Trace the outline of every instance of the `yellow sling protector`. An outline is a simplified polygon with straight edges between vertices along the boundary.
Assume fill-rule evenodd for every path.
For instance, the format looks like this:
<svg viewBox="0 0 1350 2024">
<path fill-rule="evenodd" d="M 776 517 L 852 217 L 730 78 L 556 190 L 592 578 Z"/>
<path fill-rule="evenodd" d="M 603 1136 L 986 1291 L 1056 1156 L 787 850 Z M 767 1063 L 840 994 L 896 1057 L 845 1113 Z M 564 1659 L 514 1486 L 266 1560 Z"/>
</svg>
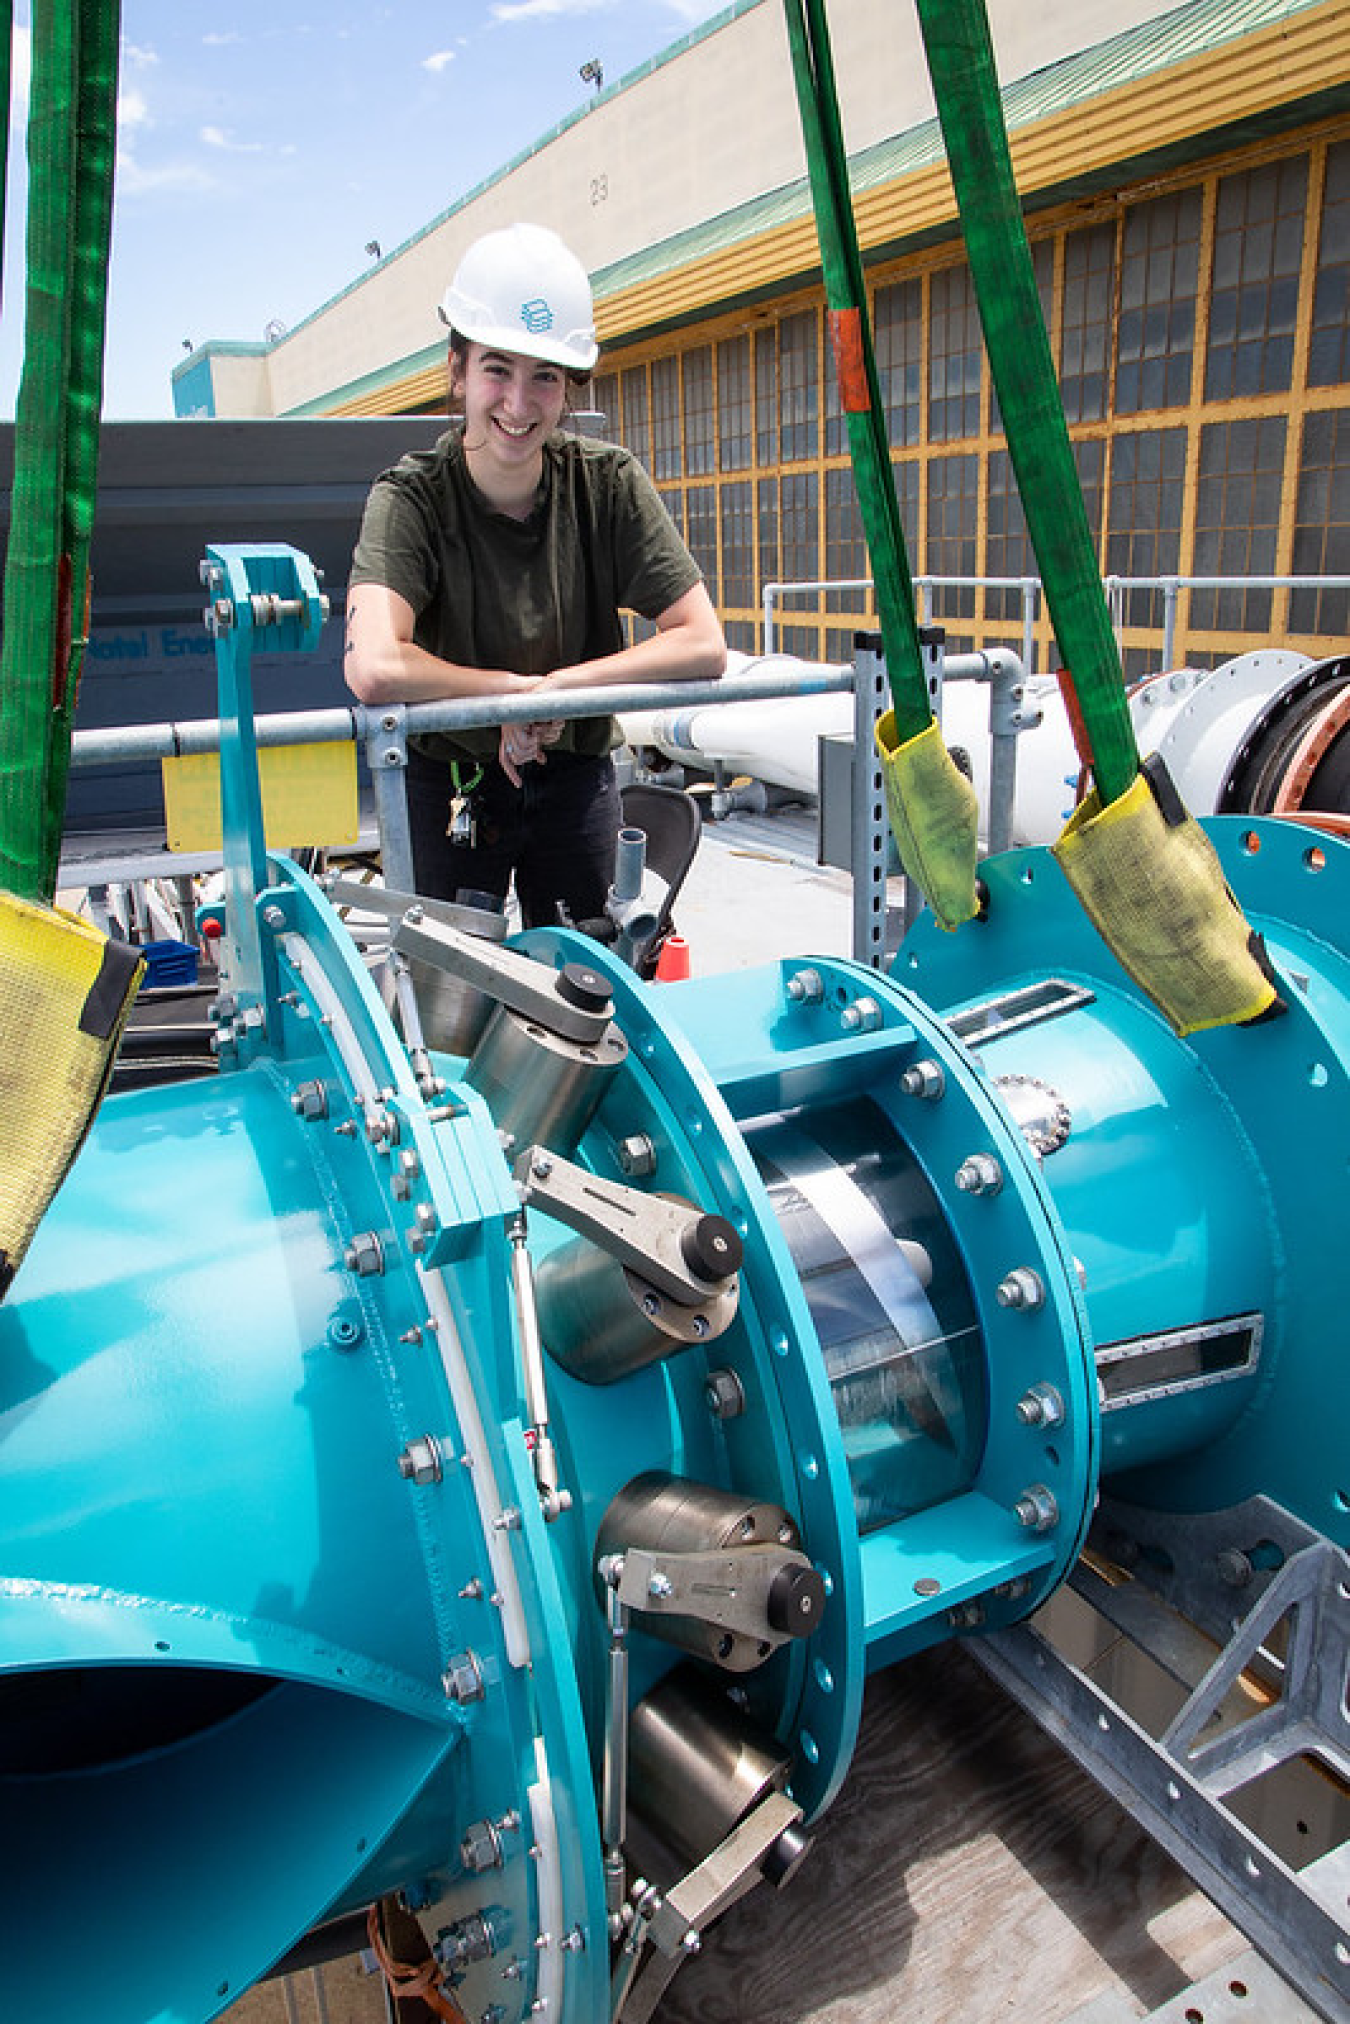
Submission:
<svg viewBox="0 0 1350 2024">
<path fill-rule="evenodd" d="M 1052 851 L 1082 905 L 1125 970 L 1155 1002 L 1181 1036 L 1222 1025 L 1248 1023 L 1283 1008 L 1259 937 L 1251 930 L 1226 883 L 1216 852 L 1198 822 L 1186 811 L 1159 759 L 1149 758 L 1127 791 L 1105 806 L 1095 788 L 1076 810 Z"/>
<path fill-rule="evenodd" d="M 139 953 L 67 913 L 0 893 L 0 1300 L 4 1297 L 40 1220 L 80 1148 L 109 1077 L 121 1032 L 145 967 Z"/>
</svg>

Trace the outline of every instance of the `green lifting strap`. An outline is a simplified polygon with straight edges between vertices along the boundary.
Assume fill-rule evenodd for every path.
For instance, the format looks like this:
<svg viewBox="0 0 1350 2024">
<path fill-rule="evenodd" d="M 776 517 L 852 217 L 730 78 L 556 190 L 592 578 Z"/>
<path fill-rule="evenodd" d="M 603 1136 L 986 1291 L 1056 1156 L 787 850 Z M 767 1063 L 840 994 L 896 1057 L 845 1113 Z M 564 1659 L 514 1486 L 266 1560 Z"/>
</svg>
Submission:
<svg viewBox="0 0 1350 2024">
<path fill-rule="evenodd" d="M 1062 661 L 1071 676 L 1072 694 L 1065 693 L 1072 718 L 1076 709 L 1099 793 L 1106 804 L 1126 791 L 1138 770 L 1139 758 L 1119 657 L 1065 420 L 1010 160 L 994 54 L 983 0 L 917 0 L 917 7 L 994 385 L 1002 413 L 1008 448 Z"/>
<path fill-rule="evenodd" d="M 864 530 L 870 554 L 887 671 L 900 738 L 921 734 L 933 720 L 918 634 L 913 586 L 908 566 L 866 308 L 866 289 L 856 232 L 829 37 L 822 0 L 785 0 L 788 33 L 812 192 L 837 373 Z"/>
<path fill-rule="evenodd" d="M 1064 665 L 1066 698 L 1082 756 L 1090 763 L 1096 783 L 1053 849 L 1059 866 L 1120 964 L 1183 1036 L 1221 1026 L 1262 1022 L 1284 1008 L 1263 950 L 1227 887 L 1216 852 L 1155 760 L 1141 769 L 1119 658 L 1072 454 L 1014 180 L 985 0 L 917 0 L 918 13 L 1008 448 Z"/>
<path fill-rule="evenodd" d="M 84 640 L 89 548 L 95 499 L 115 136 L 120 0 L 34 0 L 32 89 L 28 136 L 29 184 L 25 353 L 17 409 L 10 541 L 4 577 L 4 638 L 0 661 L 0 886 L 27 900 L 50 901 L 58 873 L 73 719 Z"/>
<path fill-rule="evenodd" d="M 825 10 L 823 0 L 783 0 L 819 240 L 837 380 L 863 525 L 870 557 L 892 706 L 875 728 L 890 821 L 904 869 L 921 889 L 941 926 L 951 930 L 977 914 L 978 805 L 973 791 L 950 758 L 933 717 L 874 357 Z"/>
</svg>

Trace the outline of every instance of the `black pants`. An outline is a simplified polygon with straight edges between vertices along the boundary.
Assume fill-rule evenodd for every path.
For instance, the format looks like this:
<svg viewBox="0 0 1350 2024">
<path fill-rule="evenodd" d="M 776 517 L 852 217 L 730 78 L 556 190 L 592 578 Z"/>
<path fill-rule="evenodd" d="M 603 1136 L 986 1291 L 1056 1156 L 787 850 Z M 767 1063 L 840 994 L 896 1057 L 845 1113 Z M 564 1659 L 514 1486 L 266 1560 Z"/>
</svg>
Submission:
<svg viewBox="0 0 1350 2024">
<path fill-rule="evenodd" d="M 612 760 L 551 751 L 545 763 L 525 765 L 518 790 L 495 763 L 488 764 L 469 798 L 474 830 L 474 842 L 453 844 L 447 834 L 453 789 L 448 765 L 410 749 L 407 776 L 409 819 L 416 891 L 428 897 L 452 900 L 464 888 L 505 898 L 513 875 L 524 926 L 557 925 L 559 902 L 576 924 L 601 917 L 613 879 L 622 806 Z"/>
</svg>

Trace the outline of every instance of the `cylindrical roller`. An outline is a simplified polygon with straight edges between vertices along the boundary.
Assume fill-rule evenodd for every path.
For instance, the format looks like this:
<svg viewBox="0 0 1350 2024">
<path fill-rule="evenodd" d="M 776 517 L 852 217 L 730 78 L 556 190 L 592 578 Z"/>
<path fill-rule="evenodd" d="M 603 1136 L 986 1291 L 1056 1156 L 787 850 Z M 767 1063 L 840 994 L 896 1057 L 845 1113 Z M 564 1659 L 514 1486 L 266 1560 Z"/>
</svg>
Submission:
<svg viewBox="0 0 1350 2024">
<path fill-rule="evenodd" d="M 729 1551 L 774 1543 L 785 1551 L 783 1564 L 769 1588 L 764 1628 L 772 1638 L 671 1611 L 633 1612 L 641 1629 L 732 1671 L 746 1671 L 761 1663 L 784 1636 L 799 1635 L 815 1626 L 823 1597 L 818 1574 L 801 1557 L 801 1534 L 789 1514 L 779 1506 L 750 1499 L 662 1471 L 649 1471 L 637 1476 L 615 1495 L 603 1519 L 596 1539 L 596 1564 L 630 1549 L 669 1554 Z"/>
<path fill-rule="evenodd" d="M 629 1802 L 643 1830 L 684 1868 L 702 1861 L 770 1791 L 783 1789 L 792 1767 L 789 1753 L 728 1700 L 713 1682 L 683 1664 L 670 1673 L 633 1709 L 629 1739 Z"/>
<path fill-rule="evenodd" d="M 481 1037 L 493 1009 L 493 1002 L 487 995 L 447 969 L 410 956 L 408 965 L 415 991 L 423 1038 L 429 1047 L 451 1054 L 469 1057 Z M 436 919 L 463 932 L 496 944 L 504 941 L 508 927 L 504 913 L 475 902 L 418 902 Z"/>
<path fill-rule="evenodd" d="M 509 1134 L 517 1146 L 541 1144 L 564 1154 L 574 1149 L 598 1107 L 613 1074 L 627 1058 L 627 1045 L 618 1027 L 611 1023 L 595 1043 L 565 1038 L 539 1022 L 500 1005 L 493 1011 L 464 1079 L 484 1096 L 499 1131 Z"/>
<path fill-rule="evenodd" d="M 681 1245 L 686 1264 L 708 1282 L 707 1298 L 689 1307 L 662 1292 L 588 1238 L 578 1237 L 543 1257 L 536 1271 L 536 1289 L 542 1333 L 550 1354 L 575 1377 L 592 1384 L 609 1384 L 694 1343 L 710 1343 L 722 1334 L 736 1314 L 739 1297 L 735 1271 L 740 1261 L 739 1241 L 723 1217 L 705 1214 L 692 1221 Z"/>
</svg>

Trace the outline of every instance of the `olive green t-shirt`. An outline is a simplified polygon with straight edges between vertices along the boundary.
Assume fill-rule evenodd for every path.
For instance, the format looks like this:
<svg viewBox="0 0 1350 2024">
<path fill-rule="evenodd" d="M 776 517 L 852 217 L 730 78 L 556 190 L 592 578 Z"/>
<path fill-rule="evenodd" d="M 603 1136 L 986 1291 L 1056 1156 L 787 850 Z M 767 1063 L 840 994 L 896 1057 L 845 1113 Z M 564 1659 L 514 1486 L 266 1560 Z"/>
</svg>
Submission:
<svg viewBox="0 0 1350 2024">
<path fill-rule="evenodd" d="M 460 665 L 540 674 L 612 653 L 623 645 L 620 608 L 653 620 L 702 578 L 647 473 L 626 449 L 557 432 L 545 443 L 540 488 L 530 515 L 523 522 L 493 510 L 469 473 L 458 427 L 425 452 L 412 452 L 374 481 L 365 509 L 348 584 L 380 583 L 404 597 L 416 614 L 414 641 L 432 654 Z M 448 760 L 494 758 L 499 734 L 487 727 L 419 737 L 419 748 Z M 574 718 L 564 724 L 561 749 L 603 755 L 620 740 L 613 718 Z"/>
</svg>

